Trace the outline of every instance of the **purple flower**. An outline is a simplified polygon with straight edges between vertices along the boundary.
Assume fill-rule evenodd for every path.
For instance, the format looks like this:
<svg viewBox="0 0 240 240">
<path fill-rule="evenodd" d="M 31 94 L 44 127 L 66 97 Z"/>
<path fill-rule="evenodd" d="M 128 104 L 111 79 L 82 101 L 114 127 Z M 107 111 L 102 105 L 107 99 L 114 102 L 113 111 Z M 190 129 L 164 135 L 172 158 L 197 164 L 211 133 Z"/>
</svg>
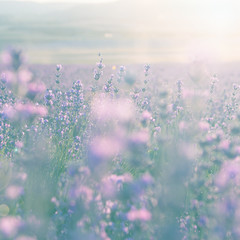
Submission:
<svg viewBox="0 0 240 240">
<path fill-rule="evenodd" d="M 56 69 L 58 72 L 62 70 L 62 65 L 61 64 L 57 64 L 56 67 Z"/>
</svg>

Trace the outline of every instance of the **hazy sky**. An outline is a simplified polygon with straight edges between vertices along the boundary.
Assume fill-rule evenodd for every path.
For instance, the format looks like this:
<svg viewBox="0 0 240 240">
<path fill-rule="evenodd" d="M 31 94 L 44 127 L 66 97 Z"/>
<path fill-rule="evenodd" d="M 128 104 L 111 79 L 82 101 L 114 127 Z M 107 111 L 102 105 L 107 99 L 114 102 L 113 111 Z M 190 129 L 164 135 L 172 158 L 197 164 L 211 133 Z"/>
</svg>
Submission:
<svg viewBox="0 0 240 240">
<path fill-rule="evenodd" d="M 67 3 L 71 2 L 72 4 L 72 2 L 77 3 L 85 3 L 94 2 L 92 3 L 106 2 L 117 1 L 115 0 L 26 0 L 29 1 L 41 3 L 59 2 L 63 2 Z M 27 1 L 25 0 L 15 0 L 18 1 Z"/>
</svg>

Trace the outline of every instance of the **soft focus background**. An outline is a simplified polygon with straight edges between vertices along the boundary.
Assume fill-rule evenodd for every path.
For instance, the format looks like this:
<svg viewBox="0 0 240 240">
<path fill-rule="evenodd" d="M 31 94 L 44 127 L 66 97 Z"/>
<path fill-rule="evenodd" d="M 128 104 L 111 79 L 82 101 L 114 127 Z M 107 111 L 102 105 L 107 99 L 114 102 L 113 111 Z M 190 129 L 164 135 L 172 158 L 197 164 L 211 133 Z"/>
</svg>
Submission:
<svg viewBox="0 0 240 240">
<path fill-rule="evenodd" d="M 102 53 L 106 63 L 124 64 L 132 63 L 187 62 L 197 59 L 218 62 L 235 62 L 240 60 L 240 49 L 238 45 L 240 38 L 240 2 L 236 0 L 183 0 L 179 1 L 175 0 L 112 0 L 75 0 L 70 1 L 64 0 L 60 1 L 54 0 L 0 0 L 0 51 L 10 46 L 18 47 L 26 51 L 31 63 L 55 63 L 60 62 L 65 64 L 94 63 L 98 52 Z"/>
</svg>

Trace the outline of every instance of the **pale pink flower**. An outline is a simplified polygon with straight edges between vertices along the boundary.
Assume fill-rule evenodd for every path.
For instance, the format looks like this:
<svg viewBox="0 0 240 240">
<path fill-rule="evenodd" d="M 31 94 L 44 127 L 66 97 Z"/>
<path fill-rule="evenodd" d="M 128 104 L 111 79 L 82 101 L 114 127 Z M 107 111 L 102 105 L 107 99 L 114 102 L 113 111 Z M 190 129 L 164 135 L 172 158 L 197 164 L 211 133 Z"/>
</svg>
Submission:
<svg viewBox="0 0 240 240">
<path fill-rule="evenodd" d="M 161 133 L 162 130 L 160 126 L 154 128 L 155 132 L 154 133 L 155 135 Z"/>
<path fill-rule="evenodd" d="M 93 115 L 97 120 L 105 122 L 108 121 L 115 121 L 126 122 L 130 120 L 134 117 L 134 107 L 132 102 L 128 99 L 119 99 L 117 100 L 109 98 L 103 95 L 100 95 L 95 98 L 92 103 L 92 109 Z"/>
<path fill-rule="evenodd" d="M 231 161 L 225 161 L 222 166 L 220 171 L 216 178 L 215 182 L 217 186 L 221 187 L 225 187 L 226 185 L 232 181 L 235 184 L 240 184 L 240 158 L 237 157 L 237 158 Z"/>
<path fill-rule="evenodd" d="M 23 194 L 23 188 L 20 186 L 10 185 L 12 186 L 10 186 L 6 189 L 5 196 L 10 199 L 15 199 L 19 197 L 19 196 Z"/>
<path fill-rule="evenodd" d="M 182 120 L 179 124 L 179 126 L 178 126 L 180 131 L 182 132 L 187 129 L 187 126 L 185 122 L 183 121 Z"/>
<path fill-rule="evenodd" d="M 142 176 L 141 180 L 146 184 L 152 184 L 154 181 L 153 177 L 148 173 L 146 173 Z"/>
<path fill-rule="evenodd" d="M 141 209 L 139 210 L 134 209 L 130 211 L 127 214 L 127 216 L 128 220 L 133 221 L 139 220 L 142 221 L 147 221 L 151 220 L 152 215 L 151 214 L 148 210 L 144 209 Z"/>
<path fill-rule="evenodd" d="M 235 152 L 239 155 L 240 155 L 240 146 L 236 146 L 235 148 Z"/>
<path fill-rule="evenodd" d="M 183 89 L 182 92 L 183 99 L 190 98 L 194 97 L 195 95 L 195 94 L 194 90 L 190 89 Z"/>
<path fill-rule="evenodd" d="M 173 104 L 169 104 L 167 107 L 167 111 L 168 113 L 172 113 L 173 111 Z"/>
<path fill-rule="evenodd" d="M 24 145 L 23 142 L 19 141 L 16 141 L 15 144 L 16 147 L 21 149 Z"/>
<path fill-rule="evenodd" d="M 107 223 L 103 221 L 101 221 L 100 224 L 101 228 L 100 229 L 100 235 L 103 240 L 111 240 L 108 236 L 105 230 L 107 225 Z"/>
<path fill-rule="evenodd" d="M 114 156 L 119 152 L 122 147 L 122 142 L 117 139 L 113 137 L 97 137 L 92 141 L 90 149 L 92 154 L 97 157 L 102 158 L 110 158 Z"/>
<path fill-rule="evenodd" d="M 20 83 L 27 83 L 31 81 L 32 77 L 32 73 L 26 69 L 23 69 L 19 71 L 18 74 L 18 79 Z"/>
<path fill-rule="evenodd" d="M 74 186 L 69 193 L 71 198 L 75 198 L 84 197 L 82 198 L 86 200 L 86 202 L 88 202 L 92 201 L 93 197 L 93 190 L 86 186 L 80 185 L 78 186 Z"/>
<path fill-rule="evenodd" d="M 44 106 L 36 106 L 35 114 L 39 116 L 44 117 L 48 114 L 48 111 L 46 107 Z"/>
<path fill-rule="evenodd" d="M 14 237 L 17 233 L 19 229 L 23 224 L 21 219 L 20 218 L 11 216 L 7 216 L 0 219 L 0 231 L 6 236 L 10 238 Z"/>
<path fill-rule="evenodd" d="M 145 130 L 142 130 L 136 133 L 132 134 L 131 138 L 130 136 L 130 141 L 135 144 L 146 144 L 148 142 L 149 138 L 149 133 L 148 131 L 144 129 Z"/>
<path fill-rule="evenodd" d="M 228 150 L 230 146 L 230 144 L 229 140 L 225 140 L 221 141 L 218 147 L 220 148 L 218 149 L 227 150 Z"/>
<path fill-rule="evenodd" d="M 104 197 L 107 197 L 109 200 L 109 198 L 113 198 L 116 194 L 117 190 L 116 185 L 115 183 L 108 179 L 106 179 L 102 181 L 100 190 Z"/>
<path fill-rule="evenodd" d="M 212 135 L 207 135 L 206 137 L 206 141 L 211 142 L 215 140 L 217 136 L 214 134 L 210 134 Z"/>
<path fill-rule="evenodd" d="M 179 152 L 186 158 L 190 160 L 192 159 L 196 159 L 197 156 L 200 155 L 201 151 L 198 148 L 196 144 L 194 144 L 187 142 L 182 142 L 179 146 Z"/>
<path fill-rule="evenodd" d="M 20 104 L 16 104 L 15 107 L 16 110 L 20 116 L 20 117 L 25 118 L 36 116 L 38 115 L 42 117 L 46 116 L 48 111 L 47 112 L 47 108 L 44 106 L 38 106 L 34 104 L 28 103 L 29 104 L 24 104 L 18 103 Z"/>
<path fill-rule="evenodd" d="M 46 107 L 45 106 L 41 106 L 30 103 L 22 104 L 23 103 L 18 103 L 13 106 L 5 105 L 3 109 L 3 112 L 5 116 L 11 120 L 18 120 L 32 118 L 37 116 L 41 116 L 42 117 L 46 116 L 48 112 Z"/>
<path fill-rule="evenodd" d="M 210 128 L 210 126 L 208 122 L 202 121 L 201 122 L 200 121 L 198 125 L 200 129 L 200 130 L 204 131 L 208 131 Z"/>
<path fill-rule="evenodd" d="M 6 51 L 2 53 L 1 56 L 1 60 L 4 65 L 10 65 L 12 62 L 12 58 L 11 54 L 7 51 Z"/>
<path fill-rule="evenodd" d="M 131 182 L 132 180 L 132 176 L 128 174 L 121 175 L 117 175 L 113 174 L 109 176 L 103 178 L 101 184 L 101 191 L 104 196 L 109 198 L 110 197 L 114 197 L 117 192 L 120 188 L 122 184 L 122 183 L 127 182 Z"/>
<path fill-rule="evenodd" d="M 85 216 L 83 216 L 82 219 L 77 222 L 76 226 L 78 227 L 82 227 L 86 224 L 89 224 L 90 222 L 90 221 L 89 217 Z"/>
<path fill-rule="evenodd" d="M 27 177 L 27 174 L 24 172 L 19 172 L 16 177 L 22 181 L 26 181 Z"/>
<path fill-rule="evenodd" d="M 37 94 L 42 93 L 46 90 L 46 87 L 44 83 L 40 82 L 41 83 L 34 82 L 32 84 L 31 82 L 28 86 L 28 90 L 27 95 L 31 97 L 35 97 Z"/>
<path fill-rule="evenodd" d="M 14 107 L 7 104 L 5 104 L 3 108 L 3 112 L 4 116 L 5 116 L 9 119 L 11 119 L 11 120 L 16 118 L 17 114 L 17 112 Z"/>
<path fill-rule="evenodd" d="M 152 117 L 151 113 L 146 110 L 142 113 L 142 116 L 143 120 L 147 121 L 148 119 L 149 121 Z"/>
</svg>

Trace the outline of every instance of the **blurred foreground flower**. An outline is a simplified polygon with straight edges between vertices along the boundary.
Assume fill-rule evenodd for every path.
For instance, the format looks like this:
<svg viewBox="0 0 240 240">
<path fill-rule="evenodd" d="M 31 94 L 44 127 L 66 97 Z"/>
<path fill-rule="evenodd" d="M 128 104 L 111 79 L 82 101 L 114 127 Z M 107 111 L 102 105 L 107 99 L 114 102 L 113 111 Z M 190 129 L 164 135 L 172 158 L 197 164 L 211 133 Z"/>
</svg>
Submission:
<svg viewBox="0 0 240 240">
<path fill-rule="evenodd" d="M 127 174 L 121 175 L 117 175 L 113 174 L 109 176 L 104 177 L 101 182 L 101 187 L 100 187 L 102 195 L 105 197 L 109 199 L 110 198 L 116 197 L 116 195 L 122 187 L 123 184 L 132 181 L 132 177 L 131 175 L 126 173 Z"/>
<path fill-rule="evenodd" d="M 23 226 L 23 222 L 22 221 L 19 217 L 8 216 L 0 219 L 0 230 L 6 238 L 11 238 L 15 237 L 18 232 L 19 228 Z"/>
<path fill-rule="evenodd" d="M 138 210 L 134 209 L 132 210 L 129 212 L 128 212 L 127 216 L 128 220 L 133 221 L 139 220 L 142 221 L 147 221 L 151 220 L 152 215 L 151 214 L 148 210 L 144 209 L 140 209 Z"/>
<path fill-rule="evenodd" d="M 222 187 L 224 187 L 230 184 L 231 183 L 233 183 L 239 186 L 240 182 L 240 158 L 237 157 L 237 158 L 231 161 L 225 161 L 223 164 L 219 173 L 216 177 L 216 178 L 215 182 L 217 186 Z"/>
<path fill-rule="evenodd" d="M 126 122 L 130 120 L 134 117 L 134 106 L 131 100 L 124 98 L 115 100 L 107 97 L 105 95 L 102 95 L 95 97 L 92 103 L 92 109 L 93 115 L 97 120 L 105 122 L 108 121 L 112 121 L 116 120 L 120 122 Z"/>
<path fill-rule="evenodd" d="M 37 83 L 39 82 L 33 82 L 28 85 L 27 93 L 26 93 L 28 98 L 32 100 L 39 94 L 43 93 L 46 89 L 45 84 L 41 82 Z"/>
<path fill-rule="evenodd" d="M 7 106 L 9 105 L 4 106 L 3 111 L 3 115 L 7 118 L 12 121 L 32 120 L 36 117 L 43 117 L 47 115 L 48 111 L 46 107 L 38 105 L 31 103 L 24 104 L 20 103 L 18 103 L 12 106 Z"/>
<path fill-rule="evenodd" d="M 10 186 L 6 189 L 6 191 L 5 196 L 10 199 L 16 199 L 24 193 L 23 188 L 24 187 L 12 185 Z"/>
<path fill-rule="evenodd" d="M 89 168 L 94 169 L 100 165 L 104 166 L 118 154 L 123 148 L 123 143 L 118 139 L 114 137 L 106 137 L 98 136 L 94 138 L 89 147 Z"/>
</svg>

